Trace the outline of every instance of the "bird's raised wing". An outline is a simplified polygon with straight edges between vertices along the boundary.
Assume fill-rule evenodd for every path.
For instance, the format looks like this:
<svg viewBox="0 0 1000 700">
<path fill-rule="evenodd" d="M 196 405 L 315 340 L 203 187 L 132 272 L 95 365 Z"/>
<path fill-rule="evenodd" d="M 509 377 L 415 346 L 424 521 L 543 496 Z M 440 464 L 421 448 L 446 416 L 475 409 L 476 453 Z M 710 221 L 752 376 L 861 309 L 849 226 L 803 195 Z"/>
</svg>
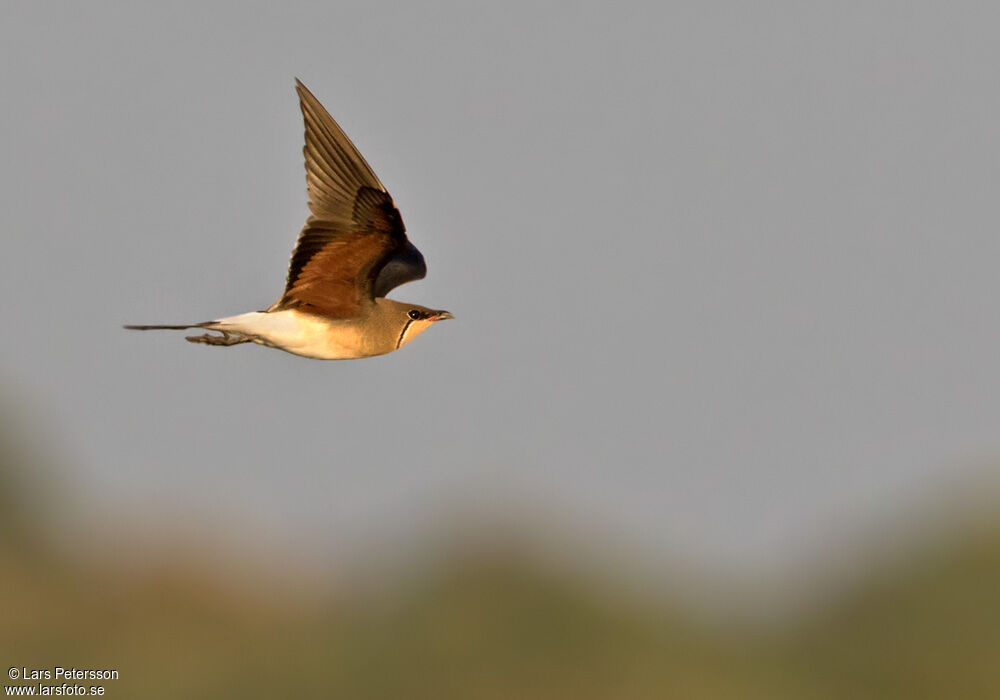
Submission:
<svg viewBox="0 0 1000 700">
<path fill-rule="evenodd" d="M 310 216 L 298 239 L 291 261 L 284 294 L 272 308 L 295 308 L 331 318 L 348 318 L 360 315 L 371 305 L 376 294 L 383 295 L 392 287 L 424 276 L 426 269 L 421 255 L 407 240 L 401 217 L 387 191 L 353 144 L 319 102 L 300 81 L 296 81 L 305 124 L 305 143 L 304 150 Z M 379 275 L 392 262 L 384 278 Z"/>
</svg>

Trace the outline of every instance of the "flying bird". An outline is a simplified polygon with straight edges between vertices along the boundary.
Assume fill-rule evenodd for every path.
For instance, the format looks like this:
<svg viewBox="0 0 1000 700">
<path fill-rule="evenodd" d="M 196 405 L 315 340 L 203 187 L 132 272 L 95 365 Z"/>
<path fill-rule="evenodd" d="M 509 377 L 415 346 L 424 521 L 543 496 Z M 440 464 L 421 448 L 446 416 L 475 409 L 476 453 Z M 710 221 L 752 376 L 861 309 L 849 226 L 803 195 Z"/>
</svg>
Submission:
<svg viewBox="0 0 1000 700">
<path fill-rule="evenodd" d="M 425 277 L 427 269 L 422 254 L 407 238 L 401 217 L 387 190 L 341 128 L 301 81 L 295 80 L 305 125 L 304 157 L 310 215 L 299 236 L 291 258 L 285 289 L 280 299 L 265 310 L 186 325 L 128 325 L 124 328 L 139 330 L 200 328 L 211 332 L 187 337 L 189 342 L 226 346 L 251 342 L 313 359 L 355 359 L 385 354 L 401 348 L 439 320 L 454 318 L 449 312 L 385 298 L 394 287 Z"/>
</svg>

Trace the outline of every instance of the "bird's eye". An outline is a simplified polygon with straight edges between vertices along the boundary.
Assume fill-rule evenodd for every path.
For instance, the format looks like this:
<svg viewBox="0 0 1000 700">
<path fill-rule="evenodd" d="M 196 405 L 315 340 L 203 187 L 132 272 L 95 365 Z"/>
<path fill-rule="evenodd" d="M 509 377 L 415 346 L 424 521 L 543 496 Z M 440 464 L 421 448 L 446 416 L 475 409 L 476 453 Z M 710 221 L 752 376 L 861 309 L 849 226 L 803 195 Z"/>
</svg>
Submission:
<svg viewBox="0 0 1000 700">
<path fill-rule="evenodd" d="M 408 312 L 409 319 L 415 320 L 420 319 L 422 315 L 419 310 L 413 309 Z"/>
</svg>

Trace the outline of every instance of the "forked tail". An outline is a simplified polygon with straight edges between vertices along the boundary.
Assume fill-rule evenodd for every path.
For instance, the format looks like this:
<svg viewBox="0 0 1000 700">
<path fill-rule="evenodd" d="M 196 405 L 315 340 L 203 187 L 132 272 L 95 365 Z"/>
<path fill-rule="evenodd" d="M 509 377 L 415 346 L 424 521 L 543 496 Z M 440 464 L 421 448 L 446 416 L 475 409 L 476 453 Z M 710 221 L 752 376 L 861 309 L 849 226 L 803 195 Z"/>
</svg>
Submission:
<svg viewBox="0 0 1000 700">
<path fill-rule="evenodd" d="M 186 338 L 189 342 L 221 346 L 229 346 L 243 343 L 251 342 L 251 338 L 241 333 L 222 329 L 217 327 L 217 321 L 209 321 L 200 323 L 187 325 L 124 325 L 123 328 L 133 330 L 182 330 L 194 328 L 208 328 L 221 334 L 217 335 L 209 333 L 198 336 L 187 336 Z"/>
<path fill-rule="evenodd" d="M 134 330 L 158 330 L 162 329 L 173 330 L 182 330 L 192 328 L 203 328 L 209 326 L 213 322 L 203 322 L 201 323 L 182 325 L 124 325 L 122 328 Z"/>
</svg>

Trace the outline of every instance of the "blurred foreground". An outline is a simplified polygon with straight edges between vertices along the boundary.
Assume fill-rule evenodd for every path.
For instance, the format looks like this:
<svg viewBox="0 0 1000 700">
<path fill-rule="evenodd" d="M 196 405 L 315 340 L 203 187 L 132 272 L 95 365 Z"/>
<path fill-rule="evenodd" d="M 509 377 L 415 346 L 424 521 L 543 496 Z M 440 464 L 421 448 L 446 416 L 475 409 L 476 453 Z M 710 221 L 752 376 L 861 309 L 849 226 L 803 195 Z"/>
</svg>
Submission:
<svg viewBox="0 0 1000 700">
<path fill-rule="evenodd" d="M 102 682 L 111 698 L 269 698 L 273 697 L 526 699 L 653 698 L 1000 698 L 1000 528 L 980 525 L 935 532 L 924 544 L 849 578 L 795 615 L 745 617 L 731 625 L 665 593 L 650 596 L 549 565 L 514 546 L 463 547 L 431 566 L 411 567 L 372 587 L 339 588 L 327 594 L 256 581 L 217 562 L 184 555 L 138 569 L 110 558 L 96 567 L 64 555 L 42 525 L 47 519 L 41 502 L 29 503 L 23 478 L 38 466 L 0 432 L 0 661 L 5 667 L 50 668 L 54 665 L 120 669 L 120 680 Z"/>
</svg>

